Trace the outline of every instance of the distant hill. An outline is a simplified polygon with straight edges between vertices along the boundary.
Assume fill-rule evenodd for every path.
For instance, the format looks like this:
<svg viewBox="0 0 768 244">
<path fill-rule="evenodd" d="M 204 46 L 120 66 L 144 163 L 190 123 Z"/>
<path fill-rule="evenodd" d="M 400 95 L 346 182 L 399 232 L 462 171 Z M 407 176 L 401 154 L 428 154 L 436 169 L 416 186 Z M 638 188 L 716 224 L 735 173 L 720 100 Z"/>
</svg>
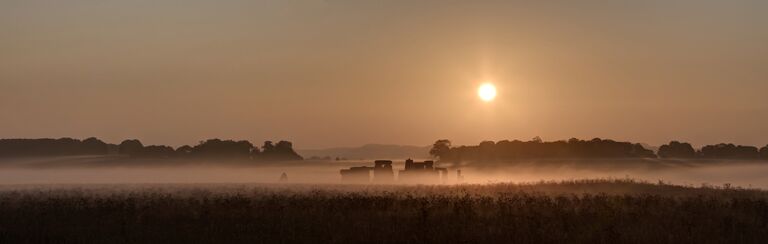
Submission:
<svg viewBox="0 0 768 244">
<path fill-rule="evenodd" d="M 322 158 L 324 157 L 337 158 L 335 157 L 350 159 L 394 159 L 417 158 L 428 158 L 431 146 L 415 146 L 393 145 L 369 144 L 359 147 L 346 147 L 322 149 L 298 149 L 297 152 L 301 155 L 308 159 L 314 157 Z"/>
</svg>

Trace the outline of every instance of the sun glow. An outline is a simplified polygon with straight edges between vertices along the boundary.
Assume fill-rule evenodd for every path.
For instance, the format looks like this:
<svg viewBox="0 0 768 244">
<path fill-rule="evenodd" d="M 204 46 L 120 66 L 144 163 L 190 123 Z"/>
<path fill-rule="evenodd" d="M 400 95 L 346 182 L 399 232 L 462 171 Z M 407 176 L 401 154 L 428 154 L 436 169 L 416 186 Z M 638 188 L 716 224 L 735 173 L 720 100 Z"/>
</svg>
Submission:
<svg viewBox="0 0 768 244">
<path fill-rule="evenodd" d="M 480 99 L 486 102 L 489 102 L 495 99 L 497 92 L 496 88 L 493 84 L 489 83 L 483 83 L 478 89 L 478 95 Z"/>
</svg>

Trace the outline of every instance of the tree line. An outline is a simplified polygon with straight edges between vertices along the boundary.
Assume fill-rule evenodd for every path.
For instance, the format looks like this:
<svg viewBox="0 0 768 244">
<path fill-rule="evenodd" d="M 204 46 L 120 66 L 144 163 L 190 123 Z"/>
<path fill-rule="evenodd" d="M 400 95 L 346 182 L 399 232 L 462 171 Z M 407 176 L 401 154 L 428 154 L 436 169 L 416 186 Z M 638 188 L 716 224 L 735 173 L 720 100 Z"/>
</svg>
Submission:
<svg viewBox="0 0 768 244">
<path fill-rule="evenodd" d="M 545 142 L 538 137 L 528 141 L 513 140 L 515 141 L 504 140 L 498 142 L 486 141 L 474 146 L 452 146 L 450 140 L 437 140 L 430 151 L 431 155 L 447 162 L 508 160 L 542 158 L 674 158 L 737 159 L 768 159 L 768 145 L 759 149 L 756 147 L 721 143 L 714 145 L 707 145 L 696 151 L 689 143 L 673 141 L 660 147 L 657 153 L 638 143 L 622 142 L 597 138 L 590 140 L 571 139 L 549 142 Z"/>
<path fill-rule="evenodd" d="M 658 152 L 658 156 L 662 158 L 702 158 L 725 159 L 768 159 L 768 145 L 758 149 L 757 147 L 722 143 L 713 145 L 707 145 L 696 151 L 689 143 L 673 141 L 668 144 L 661 146 Z"/>
<path fill-rule="evenodd" d="M 117 154 L 124 155 L 134 158 L 222 158 L 264 160 L 303 160 L 303 158 L 294 151 L 292 142 L 286 141 L 280 141 L 276 143 L 266 140 L 261 147 L 255 146 L 250 142 L 245 140 L 237 141 L 231 140 L 211 139 L 199 142 L 196 146 L 186 145 L 176 148 L 164 145 L 150 145 L 146 146 L 140 141 L 135 139 L 125 140 L 118 145 L 106 143 L 96 138 L 91 137 L 83 140 L 69 138 L 51 139 L 0 139 L 0 157 L 62 156 L 85 155 L 100 155 Z"/>
</svg>

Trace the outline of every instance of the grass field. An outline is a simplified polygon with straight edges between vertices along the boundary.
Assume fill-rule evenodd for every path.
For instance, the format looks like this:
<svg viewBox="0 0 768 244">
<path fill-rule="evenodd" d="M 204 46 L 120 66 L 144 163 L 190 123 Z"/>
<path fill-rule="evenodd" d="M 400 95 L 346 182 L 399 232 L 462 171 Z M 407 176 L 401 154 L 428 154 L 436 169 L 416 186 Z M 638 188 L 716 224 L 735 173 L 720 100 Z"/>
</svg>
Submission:
<svg viewBox="0 0 768 244">
<path fill-rule="evenodd" d="M 329 242 L 428 243 L 765 243 L 768 239 L 768 191 L 729 187 L 687 187 L 622 179 L 511 184 L 416 186 L 208 184 L 168 185 L 22 185 L 0 187 L 0 243 L 322 243 Z"/>
</svg>

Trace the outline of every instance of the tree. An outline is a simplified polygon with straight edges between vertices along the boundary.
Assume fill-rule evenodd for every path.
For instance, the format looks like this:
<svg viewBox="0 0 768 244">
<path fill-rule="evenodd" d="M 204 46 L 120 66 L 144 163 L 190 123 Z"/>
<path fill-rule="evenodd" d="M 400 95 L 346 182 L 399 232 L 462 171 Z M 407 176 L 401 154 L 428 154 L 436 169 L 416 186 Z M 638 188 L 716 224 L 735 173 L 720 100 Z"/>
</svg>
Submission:
<svg viewBox="0 0 768 244">
<path fill-rule="evenodd" d="M 280 155 L 282 159 L 289 160 L 303 160 L 303 158 L 294 151 L 292 142 L 287 141 L 279 141 L 276 145 L 276 150 Z"/>
<path fill-rule="evenodd" d="M 444 139 L 440 140 L 438 140 L 434 143 L 432 148 L 429 153 L 434 157 L 443 159 L 444 156 L 449 152 L 451 148 L 451 144 L 450 140 Z"/>
<path fill-rule="evenodd" d="M 180 147 L 175 150 L 176 155 L 181 156 L 189 156 L 193 152 L 193 148 L 192 147 L 188 145 L 185 145 Z"/>
<path fill-rule="evenodd" d="M 241 158 L 250 158 L 252 150 L 254 146 L 249 141 L 235 141 L 231 140 L 209 139 L 199 144 L 192 148 L 192 153 L 194 156 L 211 157 Z"/>
<path fill-rule="evenodd" d="M 138 157 L 157 158 L 166 158 L 173 157 L 175 153 L 174 149 L 168 146 L 158 145 L 151 145 L 143 148 L 137 155 Z"/>
<path fill-rule="evenodd" d="M 48 138 L 36 139 L 0 139 L 0 156 L 47 156 L 70 155 L 99 155 L 108 153 L 109 145 L 96 138 L 92 137 L 82 141 L 77 139 L 68 138 L 52 139 Z"/>
<path fill-rule="evenodd" d="M 659 148 L 658 156 L 662 158 L 693 158 L 696 156 L 696 152 L 693 148 L 689 143 L 683 143 L 676 141 L 671 141 L 669 144 L 663 145 Z"/>
<path fill-rule="evenodd" d="M 536 143 L 543 143 L 543 141 L 541 137 L 537 136 L 533 138 L 532 137 L 531 142 Z"/>
<path fill-rule="evenodd" d="M 654 152 L 645 148 L 640 144 L 635 144 L 628 142 L 619 142 L 607 139 L 595 138 L 587 141 L 574 138 L 564 141 L 545 142 L 538 137 L 526 142 L 516 140 L 512 141 L 504 140 L 495 143 L 491 141 L 484 141 L 475 146 L 451 146 L 447 140 L 440 140 L 435 143 L 429 154 L 439 156 L 441 161 L 452 160 L 459 163 L 463 160 L 482 162 L 487 162 L 501 160 L 513 160 L 537 158 L 656 158 Z"/>
<path fill-rule="evenodd" d="M 632 156 L 644 158 L 655 158 L 657 157 L 652 150 L 646 149 L 642 144 L 638 143 L 637 143 L 632 146 Z"/>
<path fill-rule="evenodd" d="M 275 160 L 279 161 L 290 160 L 303 160 L 303 158 L 294 151 L 292 147 L 292 143 L 288 141 L 279 141 L 276 145 L 271 141 L 265 141 L 262 148 L 262 152 L 258 154 L 258 158 L 264 160 Z"/>
<path fill-rule="evenodd" d="M 292 150 L 292 143 L 288 141 L 279 141 L 276 145 L 275 147 L 277 151 L 282 152 L 288 152 L 286 151 Z"/>
<path fill-rule="evenodd" d="M 717 158 L 740 159 L 756 159 L 760 157 L 760 154 L 757 147 L 750 146 L 746 146 L 730 144 L 721 143 L 714 145 L 708 145 L 703 147 L 700 152 L 700 156 L 706 158 Z"/>
<path fill-rule="evenodd" d="M 492 141 L 484 141 L 479 144 L 479 159 L 482 161 L 490 161 L 496 159 L 496 143 Z"/>
<path fill-rule="evenodd" d="M 275 148 L 275 147 L 272 141 L 265 141 L 262 147 L 262 152 L 266 154 L 274 152 Z"/>
<path fill-rule="evenodd" d="M 118 150 L 120 154 L 133 155 L 135 155 L 141 152 L 144 146 L 143 145 L 139 140 L 133 139 L 131 140 L 124 140 L 119 146 L 119 150 Z"/>
<path fill-rule="evenodd" d="M 261 153 L 261 149 L 260 151 L 259 147 L 253 147 L 251 150 L 250 154 L 252 159 L 258 158 Z"/>
<path fill-rule="evenodd" d="M 90 137 L 82 141 L 82 144 L 81 142 L 83 152 L 81 153 L 90 154 L 107 154 L 108 152 L 108 145 L 104 142 L 94 137 Z"/>
</svg>

